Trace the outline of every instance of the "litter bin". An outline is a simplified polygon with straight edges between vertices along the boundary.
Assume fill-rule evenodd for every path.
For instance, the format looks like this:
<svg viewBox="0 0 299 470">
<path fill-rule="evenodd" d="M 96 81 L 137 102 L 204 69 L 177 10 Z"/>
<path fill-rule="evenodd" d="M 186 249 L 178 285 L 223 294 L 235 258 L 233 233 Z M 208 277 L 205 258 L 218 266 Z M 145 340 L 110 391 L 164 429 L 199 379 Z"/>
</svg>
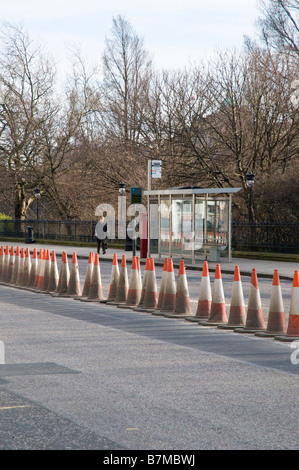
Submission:
<svg viewBox="0 0 299 470">
<path fill-rule="evenodd" d="M 35 243 L 35 241 L 33 235 L 33 228 L 31 226 L 27 226 L 27 238 L 25 238 L 25 243 Z"/>
</svg>

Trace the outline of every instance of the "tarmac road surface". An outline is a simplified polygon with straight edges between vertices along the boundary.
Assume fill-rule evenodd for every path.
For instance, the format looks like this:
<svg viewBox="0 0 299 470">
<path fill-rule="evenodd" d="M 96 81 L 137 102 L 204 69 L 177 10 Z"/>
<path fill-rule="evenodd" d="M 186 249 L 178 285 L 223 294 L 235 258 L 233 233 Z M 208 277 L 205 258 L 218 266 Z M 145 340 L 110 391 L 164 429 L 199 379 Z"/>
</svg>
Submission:
<svg viewBox="0 0 299 470">
<path fill-rule="evenodd" d="M 277 449 L 298 449 L 298 382 L 299 364 L 295 362 L 299 355 L 288 343 L 211 328 L 202 327 L 187 321 L 156 316 L 103 304 L 82 302 L 0 285 L 0 339 L 4 345 L 5 359 L 0 367 L 0 449 L 51 449 L 158 450 Z"/>
</svg>

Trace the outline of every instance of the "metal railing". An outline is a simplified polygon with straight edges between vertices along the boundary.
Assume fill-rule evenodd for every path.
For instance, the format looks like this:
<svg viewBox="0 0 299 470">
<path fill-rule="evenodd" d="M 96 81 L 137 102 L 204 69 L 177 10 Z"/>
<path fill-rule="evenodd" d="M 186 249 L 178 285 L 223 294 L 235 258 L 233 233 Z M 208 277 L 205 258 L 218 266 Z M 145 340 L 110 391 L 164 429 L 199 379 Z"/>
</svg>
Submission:
<svg viewBox="0 0 299 470">
<path fill-rule="evenodd" d="M 271 222 L 255 223 L 232 221 L 232 248 L 237 251 L 261 251 L 287 253 L 299 253 L 299 223 L 281 223 Z M 26 238 L 28 235 L 28 228 L 30 227 L 33 233 L 34 239 L 86 242 L 91 243 L 95 243 L 94 230 L 97 222 L 92 220 L 86 221 L 82 221 L 74 220 L 70 221 L 54 220 L 0 220 L 0 237 L 17 238 Z M 117 223 L 115 223 L 115 237 L 112 241 L 124 244 L 126 240 L 118 240 L 117 235 Z"/>
<path fill-rule="evenodd" d="M 299 253 L 299 223 L 288 223 L 266 222 L 259 223 L 239 222 L 234 221 L 232 224 L 232 245 L 235 251 L 252 251 L 286 253 Z"/>
</svg>

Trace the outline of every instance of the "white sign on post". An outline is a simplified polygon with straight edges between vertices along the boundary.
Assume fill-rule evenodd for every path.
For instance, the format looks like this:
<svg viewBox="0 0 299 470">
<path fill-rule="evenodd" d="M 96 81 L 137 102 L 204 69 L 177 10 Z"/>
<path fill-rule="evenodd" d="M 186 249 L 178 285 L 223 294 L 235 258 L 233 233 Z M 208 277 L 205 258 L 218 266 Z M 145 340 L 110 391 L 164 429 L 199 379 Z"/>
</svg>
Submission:
<svg viewBox="0 0 299 470">
<path fill-rule="evenodd" d="M 161 160 L 152 160 L 151 163 L 151 177 L 154 178 L 161 178 L 162 162 Z"/>
</svg>

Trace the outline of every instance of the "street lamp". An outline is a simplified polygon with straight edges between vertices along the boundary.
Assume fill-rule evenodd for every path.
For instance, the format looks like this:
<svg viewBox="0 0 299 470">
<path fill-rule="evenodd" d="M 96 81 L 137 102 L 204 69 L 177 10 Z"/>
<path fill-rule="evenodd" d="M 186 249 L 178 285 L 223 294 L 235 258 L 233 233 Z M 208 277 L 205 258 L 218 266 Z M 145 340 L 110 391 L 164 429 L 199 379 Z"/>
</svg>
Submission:
<svg viewBox="0 0 299 470">
<path fill-rule="evenodd" d="M 40 195 L 40 190 L 37 186 L 37 188 L 35 188 L 35 192 L 36 206 L 36 217 L 38 221 L 39 218 L 39 211 L 38 213 L 39 205 L 39 201 L 41 194 Z"/>
<path fill-rule="evenodd" d="M 246 175 L 246 184 L 249 189 L 249 223 L 252 223 L 253 219 L 252 214 L 253 196 L 253 186 L 255 182 L 255 174 L 253 174 L 250 170 Z"/>
<path fill-rule="evenodd" d="M 122 182 L 120 182 L 119 185 L 119 192 L 121 195 L 122 197 L 125 193 L 125 184 Z"/>
<path fill-rule="evenodd" d="M 126 206 L 125 185 L 122 181 L 119 184 L 119 191 L 120 195 L 118 198 L 118 238 L 121 239 L 125 239 L 126 241 Z"/>
</svg>

